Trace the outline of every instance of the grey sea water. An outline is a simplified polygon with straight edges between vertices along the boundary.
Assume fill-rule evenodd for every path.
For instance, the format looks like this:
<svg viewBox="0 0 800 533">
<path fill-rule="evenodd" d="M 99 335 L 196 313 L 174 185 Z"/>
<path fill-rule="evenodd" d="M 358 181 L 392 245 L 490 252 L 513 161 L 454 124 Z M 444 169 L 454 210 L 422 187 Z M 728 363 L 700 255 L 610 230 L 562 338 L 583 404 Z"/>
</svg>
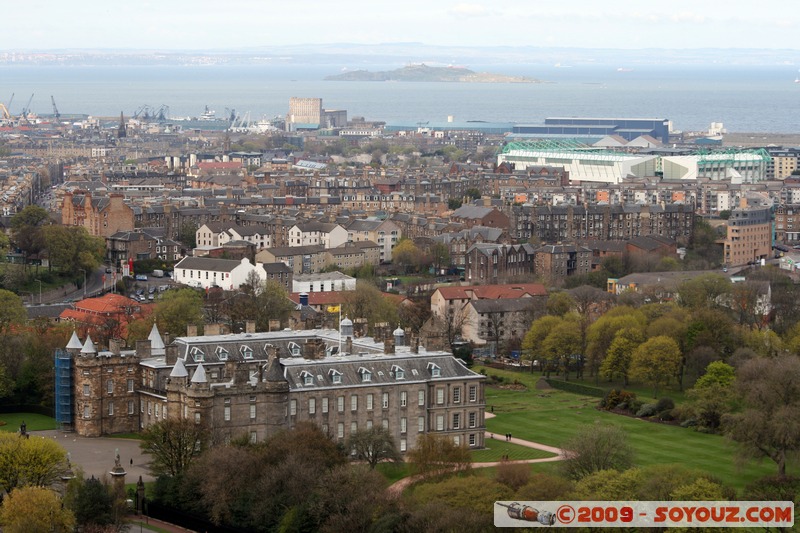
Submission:
<svg viewBox="0 0 800 533">
<path fill-rule="evenodd" d="M 286 114 L 290 96 L 321 97 L 327 109 L 347 109 L 349 117 L 358 116 L 394 123 L 440 122 L 452 115 L 457 122 L 480 120 L 498 122 L 538 123 L 551 116 L 640 117 L 672 119 L 675 129 L 687 131 L 705 130 L 711 122 L 723 122 L 728 131 L 790 133 L 800 132 L 800 83 L 796 83 L 797 67 L 698 67 L 654 66 L 629 68 L 597 65 L 563 66 L 520 65 L 502 68 L 503 73 L 533 77 L 546 83 L 518 84 L 371 82 L 345 82 L 323 81 L 324 76 L 339 73 L 339 67 L 305 66 L 8 66 L 0 66 L 0 102 L 7 103 L 12 93 L 16 95 L 10 112 L 18 113 L 33 93 L 31 110 L 42 115 L 52 113 L 50 95 L 54 96 L 60 112 L 101 116 L 130 115 L 144 104 L 157 108 L 167 104 L 172 117 L 199 116 L 207 105 L 222 117 L 226 108 L 249 114 L 253 120 Z M 471 70 L 499 72 L 495 66 L 470 65 Z"/>
</svg>

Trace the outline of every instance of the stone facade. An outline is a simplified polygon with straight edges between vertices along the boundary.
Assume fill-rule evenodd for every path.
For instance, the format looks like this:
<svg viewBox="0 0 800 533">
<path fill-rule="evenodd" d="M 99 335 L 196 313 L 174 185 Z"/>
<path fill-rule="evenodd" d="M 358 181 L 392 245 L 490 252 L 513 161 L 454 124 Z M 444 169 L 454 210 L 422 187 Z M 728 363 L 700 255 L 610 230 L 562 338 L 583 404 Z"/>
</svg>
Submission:
<svg viewBox="0 0 800 533">
<path fill-rule="evenodd" d="M 82 226 L 93 236 L 109 237 L 114 234 L 121 231 L 130 231 L 134 229 L 134 212 L 129 206 L 125 204 L 123 194 L 112 194 L 107 197 L 93 198 L 89 191 L 76 191 L 75 193 L 69 192 L 65 193 L 62 205 L 62 224 L 68 226 Z"/>
<path fill-rule="evenodd" d="M 217 441 L 226 441 L 244 436 L 257 443 L 306 419 L 315 422 L 335 440 L 344 442 L 353 432 L 378 425 L 389 428 L 401 453 L 414 448 L 418 435 L 433 432 L 451 437 L 456 443 L 478 448 L 484 445 L 485 377 L 473 372 L 447 352 L 421 350 L 416 339 L 409 347 L 394 339 L 388 324 L 376 330 L 381 341 L 367 337 L 342 337 L 333 330 L 280 331 L 258 334 L 249 326 L 246 333 L 225 336 L 219 328 L 205 326 L 209 335 L 181 337 L 164 347 L 159 336 L 138 344 L 135 351 L 117 354 L 86 345 L 69 351 L 75 359 L 74 386 L 76 430 L 79 434 L 89 436 L 135 431 L 167 418 L 179 417 L 208 425 Z M 84 397 L 84 385 L 90 386 Z"/>
</svg>

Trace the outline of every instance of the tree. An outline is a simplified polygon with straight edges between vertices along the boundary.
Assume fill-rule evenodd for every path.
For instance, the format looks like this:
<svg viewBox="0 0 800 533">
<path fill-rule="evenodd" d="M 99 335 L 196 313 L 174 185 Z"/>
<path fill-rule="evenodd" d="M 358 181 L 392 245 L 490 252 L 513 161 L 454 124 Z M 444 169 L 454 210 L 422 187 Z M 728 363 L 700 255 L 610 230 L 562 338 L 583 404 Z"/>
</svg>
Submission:
<svg viewBox="0 0 800 533">
<path fill-rule="evenodd" d="M 704 375 L 696 382 L 694 388 L 687 393 L 690 401 L 688 406 L 696 420 L 698 427 L 713 432 L 717 432 L 721 425 L 723 417 L 733 409 L 734 397 L 735 368 L 721 361 L 717 361 L 709 364 Z"/>
<path fill-rule="evenodd" d="M 641 330 L 637 328 L 625 328 L 616 333 L 601 367 L 600 371 L 609 381 L 615 378 L 622 378 L 625 386 L 627 387 L 631 369 L 631 363 L 635 352 L 644 340 Z"/>
<path fill-rule="evenodd" d="M 355 291 L 349 291 L 343 294 L 344 311 L 351 318 L 366 318 L 371 328 L 375 323 L 386 322 L 390 324 L 397 324 L 399 320 L 397 306 L 383 295 L 384 294 L 373 284 L 368 281 L 358 280 Z"/>
<path fill-rule="evenodd" d="M 225 307 L 230 318 L 232 328 L 242 327 L 247 320 L 255 321 L 257 331 L 269 331 L 269 320 L 279 320 L 281 324 L 286 324 L 289 317 L 295 308 L 295 304 L 289 299 L 286 289 L 279 283 L 273 280 L 263 282 L 255 274 L 251 281 L 252 285 L 244 285 L 242 291 L 228 298 L 227 303 Z"/>
<path fill-rule="evenodd" d="M 196 233 L 198 229 L 196 223 L 188 221 L 184 221 L 181 225 L 177 234 L 177 238 L 186 248 L 191 249 L 195 248 L 197 246 L 196 241 Z"/>
<path fill-rule="evenodd" d="M 27 487 L 16 489 L 3 499 L 3 503 L 0 509 L 0 522 L 5 533 L 65 533 L 73 531 L 75 519 L 71 511 L 63 507 L 59 496 L 52 489 L 41 487 Z"/>
<path fill-rule="evenodd" d="M 183 418 L 170 418 L 147 427 L 141 434 L 140 449 L 151 456 L 149 468 L 152 474 L 156 476 L 164 475 L 173 477 L 181 474 L 208 444 L 209 436 L 205 426 Z"/>
<path fill-rule="evenodd" d="M 463 445 L 456 445 L 450 437 L 430 434 L 419 435 L 415 448 L 408 452 L 408 459 L 413 465 L 414 470 L 417 474 L 426 475 L 439 473 L 444 474 L 455 472 L 465 472 L 471 470 L 471 458 L 468 448 Z"/>
<path fill-rule="evenodd" d="M 547 358 L 551 365 L 562 370 L 566 379 L 568 379 L 570 364 L 574 356 L 578 356 L 577 366 L 578 376 L 580 378 L 581 370 L 580 359 L 584 355 L 579 353 L 581 347 L 580 330 L 577 323 L 577 317 L 573 315 L 560 319 L 560 323 L 553 327 L 541 344 L 541 353 Z"/>
<path fill-rule="evenodd" d="M 4 337 L 9 334 L 12 328 L 24 324 L 27 320 L 27 312 L 21 298 L 12 292 L 4 289 L 0 289 L 0 336 Z"/>
<path fill-rule="evenodd" d="M 596 376 L 596 381 L 599 381 L 599 369 L 618 331 L 628 328 L 641 329 L 646 324 L 646 318 L 642 312 L 626 306 L 620 306 L 612 309 L 599 318 L 587 330 L 587 352 L 590 368 L 590 372 Z"/>
<path fill-rule="evenodd" d="M 443 269 L 450 266 L 451 260 L 449 249 L 444 243 L 437 242 L 428 247 L 428 254 L 433 265 L 437 273 Z"/>
<path fill-rule="evenodd" d="M 473 509 L 485 515 L 491 515 L 495 500 L 507 500 L 513 497 L 512 489 L 493 480 L 475 476 L 467 476 L 465 477 L 454 477 L 433 483 L 425 483 L 415 487 L 413 498 L 419 502 L 426 502 L 430 501 L 441 502 L 451 507 L 469 509 Z"/>
<path fill-rule="evenodd" d="M 681 283 L 678 288 L 678 297 L 680 304 L 693 309 L 706 308 L 714 308 L 726 303 L 727 299 L 731 292 L 731 285 L 730 280 L 720 274 L 709 273 Z"/>
<path fill-rule="evenodd" d="M 86 527 L 104 527 L 115 523 L 114 508 L 114 500 L 109 487 L 93 476 L 87 480 L 82 480 L 76 492 L 72 507 L 78 525 Z"/>
<path fill-rule="evenodd" d="M 654 386 L 654 397 L 657 397 L 659 386 L 668 383 L 673 378 L 677 376 L 680 369 L 682 356 L 679 346 L 674 339 L 664 336 L 658 336 L 650 339 L 636 349 L 633 355 L 630 367 L 631 376 L 635 379 L 642 380 Z"/>
<path fill-rule="evenodd" d="M 800 450 L 800 357 L 789 355 L 771 359 L 757 358 L 749 360 L 739 369 L 735 386 L 743 400 L 744 408 L 741 412 L 728 415 L 723 419 L 727 435 L 741 445 L 741 454 L 752 457 L 767 457 L 776 463 L 778 476 L 786 476 L 786 462 L 789 455 Z"/>
<path fill-rule="evenodd" d="M 88 272 L 92 271 L 100 265 L 105 251 L 105 241 L 100 237 L 91 236 L 84 227 L 72 226 L 50 225 L 42 228 L 42 237 L 51 265 L 59 267 L 62 271 L 77 274 L 82 269 Z"/>
<path fill-rule="evenodd" d="M 373 426 L 372 428 L 359 430 L 349 436 L 347 447 L 355 452 L 356 457 L 367 462 L 371 469 L 375 468 L 379 462 L 384 461 L 394 462 L 403 460 L 394 444 L 394 439 L 388 429 L 381 426 Z"/>
<path fill-rule="evenodd" d="M 404 272 L 408 273 L 412 267 L 419 267 L 422 251 L 417 247 L 411 239 L 402 238 L 392 250 L 392 262 L 404 268 Z"/>
<path fill-rule="evenodd" d="M 181 335 L 187 331 L 187 326 L 191 324 L 199 324 L 203 322 L 202 298 L 199 292 L 190 288 L 166 291 L 155 307 L 154 315 L 160 331 L 166 333 L 171 333 L 175 335 Z"/>
<path fill-rule="evenodd" d="M 576 302 L 569 292 L 563 291 L 558 291 L 550 294 L 546 304 L 547 314 L 560 317 L 566 314 L 575 306 Z"/>
<path fill-rule="evenodd" d="M 44 243 L 42 233 L 42 227 L 48 224 L 50 220 L 48 212 L 43 208 L 36 205 L 28 205 L 21 211 L 12 217 L 11 222 L 12 234 L 12 238 L 16 246 L 22 251 L 26 267 L 30 257 L 39 253 L 44 247 Z"/>
<path fill-rule="evenodd" d="M 29 486 L 48 487 L 58 480 L 66 468 L 66 453 L 60 445 L 52 440 L 38 437 L 24 438 L 14 433 L 0 433 L 0 485 L 7 493 L 17 488 Z"/>
<path fill-rule="evenodd" d="M 633 451 L 628 442 L 626 433 L 620 427 L 604 424 L 596 423 L 582 429 L 572 438 L 564 444 L 565 456 L 563 467 L 567 476 L 572 479 L 581 479 L 593 473 L 605 470 L 615 470 L 622 471 L 630 468 L 633 463 Z"/>
</svg>

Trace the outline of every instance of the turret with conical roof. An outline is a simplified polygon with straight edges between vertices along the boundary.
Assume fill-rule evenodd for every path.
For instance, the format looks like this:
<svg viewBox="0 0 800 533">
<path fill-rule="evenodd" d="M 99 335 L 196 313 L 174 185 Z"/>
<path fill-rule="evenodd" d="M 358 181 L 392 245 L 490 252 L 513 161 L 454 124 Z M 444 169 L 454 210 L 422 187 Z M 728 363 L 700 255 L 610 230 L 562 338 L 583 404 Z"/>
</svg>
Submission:
<svg viewBox="0 0 800 533">
<path fill-rule="evenodd" d="M 93 342 L 89 334 L 87 334 L 86 340 L 80 351 L 80 355 L 85 356 L 96 355 L 97 351 Z"/>
<path fill-rule="evenodd" d="M 74 329 L 72 335 L 68 343 L 65 348 L 68 350 L 80 350 L 84 347 Z"/>
</svg>

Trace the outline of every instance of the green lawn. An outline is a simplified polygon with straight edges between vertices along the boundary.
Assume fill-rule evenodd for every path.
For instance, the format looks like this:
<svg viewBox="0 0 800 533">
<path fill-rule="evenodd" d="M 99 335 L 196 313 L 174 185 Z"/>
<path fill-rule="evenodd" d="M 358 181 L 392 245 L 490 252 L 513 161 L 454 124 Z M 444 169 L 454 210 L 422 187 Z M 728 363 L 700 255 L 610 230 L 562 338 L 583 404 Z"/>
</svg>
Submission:
<svg viewBox="0 0 800 533">
<path fill-rule="evenodd" d="M 0 415 L 0 422 L 4 422 L 4 425 L 0 425 L 0 431 L 9 432 L 17 432 L 20 428 L 20 424 L 24 421 L 28 431 L 47 430 L 57 429 L 57 425 L 55 419 L 47 416 L 31 413 L 4 413 Z"/>
<path fill-rule="evenodd" d="M 624 429 L 636 454 L 635 463 L 641 465 L 677 463 L 709 472 L 727 484 L 739 488 L 762 476 L 776 473 L 776 468 L 772 462 L 753 462 L 740 466 L 736 461 L 734 444 L 720 436 L 704 434 L 677 426 L 655 423 L 596 410 L 597 399 L 556 390 L 536 390 L 532 384 L 540 376 L 487 369 L 487 373 L 508 376 L 529 386 L 526 391 L 506 390 L 492 386 L 486 388 L 486 406 L 493 406 L 496 417 L 486 420 L 487 431 L 502 435 L 510 431 L 515 437 L 560 447 L 580 429 L 597 422 L 616 424 Z M 792 465 L 791 470 L 797 471 L 797 465 Z"/>
<path fill-rule="evenodd" d="M 555 454 L 545 451 L 518 445 L 504 441 L 502 434 L 496 434 L 494 439 L 490 438 L 490 433 L 486 433 L 485 448 L 477 450 L 471 451 L 472 461 L 478 463 L 500 461 L 504 455 L 511 461 L 553 457 Z"/>
<path fill-rule="evenodd" d="M 406 477 L 411 474 L 411 466 L 407 463 L 403 462 L 399 463 L 391 463 L 385 462 L 377 464 L 375 469 L 386 478 L 389 485 Z"/>
</svg>

